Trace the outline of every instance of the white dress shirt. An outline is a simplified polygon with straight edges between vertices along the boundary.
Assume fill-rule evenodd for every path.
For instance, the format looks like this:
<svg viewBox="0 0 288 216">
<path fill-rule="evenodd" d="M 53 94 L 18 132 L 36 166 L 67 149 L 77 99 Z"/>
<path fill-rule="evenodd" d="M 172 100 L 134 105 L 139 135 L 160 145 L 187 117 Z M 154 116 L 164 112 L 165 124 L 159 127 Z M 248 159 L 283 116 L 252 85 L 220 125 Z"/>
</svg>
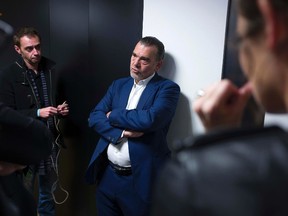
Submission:
<svg viewBox="0 0 288 216">
<path fill-rule="evenodd" d="M 127 167 L 131 166 L 129 153 L 128 140 L 127 138 L 123 138 L 119 144 L 115 145 L 111 143 L 109 144 L 107 152 L 108 158 L 111 162 L 118 165 L 123 167 Z M 136 83 L 135 80 L 131 90 L 126 108 L 127 110 L 136 109 L 137 105 L 142 94 L 148 83 L 153 77 L 155 73 L 154 74 L 147 78 Z M 124 132 L 125 131 L 123 131 L 122 136 Z"/>
</svg>

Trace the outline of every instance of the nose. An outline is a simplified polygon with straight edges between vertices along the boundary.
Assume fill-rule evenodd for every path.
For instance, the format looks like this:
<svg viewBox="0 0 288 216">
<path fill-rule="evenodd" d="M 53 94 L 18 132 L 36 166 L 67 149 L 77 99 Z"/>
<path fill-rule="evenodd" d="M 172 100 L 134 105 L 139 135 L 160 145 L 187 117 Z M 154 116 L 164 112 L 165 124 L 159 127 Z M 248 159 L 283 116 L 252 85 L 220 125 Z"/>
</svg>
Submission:
<svg viewBox="0 0 288 216">
<path fill-rule="evenodd" d="M 35 54 L 39 54 L 40 52 L 40 50 L 35 47 L 33 49 L 33 53 Z"/>
<path fill-rule="evenodd" d="M 138 68 L 140 67 L 140 62 L 139 58 L 135 58 L 133 62 L 133 65 Z"/>
</svg>

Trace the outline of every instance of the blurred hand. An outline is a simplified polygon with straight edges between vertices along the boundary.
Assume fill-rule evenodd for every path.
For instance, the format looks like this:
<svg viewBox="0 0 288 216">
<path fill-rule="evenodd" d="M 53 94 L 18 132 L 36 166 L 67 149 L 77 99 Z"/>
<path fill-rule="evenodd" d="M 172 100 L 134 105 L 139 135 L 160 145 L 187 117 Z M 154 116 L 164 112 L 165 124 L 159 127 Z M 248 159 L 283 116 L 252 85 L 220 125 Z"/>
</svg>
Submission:
<svg viewBox="0 0 288 216">
<path fill-rule="evenodd" d="M 198 114 L 206 130 L 209 131 L 217 128 L 230 127 L 236 127 L 240 126 L 242 119 L 244 109 L 252 93 L 252 89 L 249 83 L 245 84 L 243 87 L 239 88 L 230 81 L 226 79 L 218 82 L 208 88 L 204 90 L 205 94 L 194 101 L 193 107 L 194 111 Z"/>
<path fill-rule="evenodd" d="M 18 170 L 24 169 L 27 166 L 23 165 L 16 164 L 0 161 L 0 176 L 2 176 L 9 175 Z"/>
</svg>

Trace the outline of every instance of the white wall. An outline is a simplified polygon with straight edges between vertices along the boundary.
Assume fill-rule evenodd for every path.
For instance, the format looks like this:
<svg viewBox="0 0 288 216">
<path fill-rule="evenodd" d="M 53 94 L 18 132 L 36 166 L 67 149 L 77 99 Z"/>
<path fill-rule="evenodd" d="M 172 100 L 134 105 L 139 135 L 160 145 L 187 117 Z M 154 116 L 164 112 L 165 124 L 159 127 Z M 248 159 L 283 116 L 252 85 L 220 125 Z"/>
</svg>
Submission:
<svg viewBox="0 0 288 216">
<path fill-rule="evenodd" d="M 171 128 L 173 139 L 181 139 L 194 133 L 199 133 L 204 130 L 198 118 L 192 110 L 192 103 L 198 89 L 205 87 L 221 78 L 225 33 L 226 20 L 228 0 L 205 0 L 201 1 L 197 0 L 144 0 L 144 7 L 143 36 L 153 35 L 160 39 L 164 44 L 166 48 L 166 55 L 165 64 L 160 74 L 173 80 L 181 86 L 181 96 L 175 117 L 172 124 Z"/>
</svg>

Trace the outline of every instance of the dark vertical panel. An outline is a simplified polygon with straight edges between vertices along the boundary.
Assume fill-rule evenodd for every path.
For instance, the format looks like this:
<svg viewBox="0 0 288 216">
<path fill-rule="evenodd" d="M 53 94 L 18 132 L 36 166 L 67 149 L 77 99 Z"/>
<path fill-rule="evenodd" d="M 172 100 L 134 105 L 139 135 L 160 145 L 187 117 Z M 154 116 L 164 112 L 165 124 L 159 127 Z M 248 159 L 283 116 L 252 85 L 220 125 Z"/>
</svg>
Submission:
<svg viewBox="0 0 288 216">
<path fill-rule="evenodd" d="M 223 63 L 222 78 L 227 78 L 231 80 L 238 86 L 240 86 L 244 84 L 246 80 L 240 67 L 238 60 L 238 54 L 237 49 L 234 44 L 236 36 L 236 8 L 235 1 L 231 0 L 228 3 L 227 19 L 226 26 L 226 30 L 225 45 Z"/>
<path fill-rule="evenodd" d="M 89 77 L 92 73 L 89 68 L 89 43 L 88 45 L 89 37 L 88 33 L 89 25 L 88 27 L 89 13 L 89 0 L 65 0 L 53 1 L 51 0 L 50 8 L 51 22 L 50 20 L 51 30 L 51 54 L 53 55 L 53 59 L 57 62 L 57 67 L 59 78 L 59 84 L 61 92 L 61 98 L 68 101 L 70 106 L 70 122 L 71 130 L 75 126 L 77 130 L 72 132 L 80 133 L 86 130 L 87 122 L 87 104 L 89 100 L 87 92 L 92 81 Z"/>
<path fill-rule="evenodd" d="M 93 68 L 96 73 L 97 79 L 101 79 L 109 82 L 119 77 L 129 75 L 129 66 L 131 53 L 137 41 L 141 38 L 142 34 L 143 8 L 143 0 L 124 0 L 120 1 L 116 0 L 92 0 L 90 6 L 90 34 L 91 62 L 93 62 Z"/>
<path fill-rule="evenodd" d="M 236 32 L 236 0 L 229 0 L 228 5 L 227 21 L 226 28 L 226 32 L 223 63 L 222 74 L 222 79 L 226 78 L 231 80 L 239 87 L 243 85 L 247 81 L 240 66 L 238 59 L 238 54 L 237 50 L 235 46 Z M 262 126 L 264 122 L 264 114 L 255 102 L 255 101 L 252 97 L 246 106 L 242 122 L 242 127 L 258 126 Z"/>
<path fill-rule="evenodd" d="M 69 192 L 69 196 L 66 202 L 61 205 L 57 205 L 57 215 L 67 215 L 71 216 L 90 215 L 95 215 L 95 205 L 91 205 L 94 201 L 94 193 L 93 189 L 85 183 L 84 178 L 85 172 L 92 149 L 92 143 L 89 142 L 89 130 L 87 122 L 88 115 L 91 108 L 90 102 L 91 100 L 90 93 L 94 90 L 93 85 L 96 81 L 91 78 L 93 71 L 90 70 L 89 55 L 89 0 L 59 0 L 55 1 L 51 0 L 50 5 L 51 46 L 51 53 L 54 59 L 57 63 L 58 79 L 58 91 L 60 94 L 61 102 L 67 99 L 70 109 L 70 114 L 62 123 L 61 128 L 64 135 L 67 148 L 62 151 L 60 158 L 59 176 L 63 187 Z M 65 198 L 65 194 L 61 190 L 57 190 L 56 197 L 61 201 Z"/>
<path fill-rule="evenodd" d="M 42 36 L 42 48 L 43 54 L 49 57 L 50 56 L 49 43 L 49 0 L 43 0 L 39 1 L 35 0 L 27 0 L 23 1 L 15 0 L 10 0 L 8 1 L 1 1 L 0 6 L 0 12 L 4 14 L 0 18 L 4 21 L 10 24 L 15 30 L 23 26 L 33 26 L 39 31 Z M 14 61 L 17 55 L 12 45 L 12 41 L 11 40 L 6 49 L 5 52 L 0 54 L 0 68 L 6 67 L 6 66 Z"/>
</svg>

